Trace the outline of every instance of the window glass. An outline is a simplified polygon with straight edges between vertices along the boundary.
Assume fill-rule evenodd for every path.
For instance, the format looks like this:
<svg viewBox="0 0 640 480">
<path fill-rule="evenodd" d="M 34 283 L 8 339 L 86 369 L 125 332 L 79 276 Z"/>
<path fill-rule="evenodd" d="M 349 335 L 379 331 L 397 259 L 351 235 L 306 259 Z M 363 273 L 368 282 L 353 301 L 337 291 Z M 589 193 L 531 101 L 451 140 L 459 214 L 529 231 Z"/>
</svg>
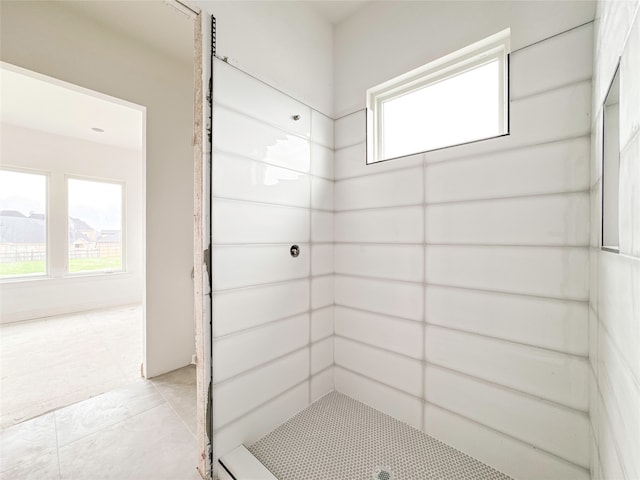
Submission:
<svg viewBox="0 0 640 480">
<path fill-rule="evenodd" d="M 123 188 L 122 184 L 70 178 L 68 184 L 68 273 L 75 273 L 97 271 L 119 271 L 123 269 L 122 239 L 123 235 Z"/>
<path fill-rule="evenodd" d="M 4 278 L 37 275 L 45 275 L 47 271 L 47 220 L 46 216 L 47 206 L 47 175 L 7 170 L 0 170 L 0 278 Z"/>
</svg>

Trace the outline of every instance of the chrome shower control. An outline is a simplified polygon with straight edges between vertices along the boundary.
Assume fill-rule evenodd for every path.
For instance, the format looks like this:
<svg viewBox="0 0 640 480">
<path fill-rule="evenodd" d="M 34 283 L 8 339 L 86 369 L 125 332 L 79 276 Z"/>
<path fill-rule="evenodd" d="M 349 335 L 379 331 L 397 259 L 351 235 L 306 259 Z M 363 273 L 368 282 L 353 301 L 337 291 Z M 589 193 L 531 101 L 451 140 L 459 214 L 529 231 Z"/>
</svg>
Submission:
<svg viewBox="0 0 640 480">
<path fill-rule="evenodd" d="M 300 115 L 296 114 L 297 115 L 293 115 L 292 117 L 294 121 L 298 121 L 300 119 Z"/>
<path fill-rule="evenodd" d="M 298 245 L 292 245 L 290 248 L 290 253 L 293 258 L 298 257 L 300 253 L 300 249 Z"/>
</svg>

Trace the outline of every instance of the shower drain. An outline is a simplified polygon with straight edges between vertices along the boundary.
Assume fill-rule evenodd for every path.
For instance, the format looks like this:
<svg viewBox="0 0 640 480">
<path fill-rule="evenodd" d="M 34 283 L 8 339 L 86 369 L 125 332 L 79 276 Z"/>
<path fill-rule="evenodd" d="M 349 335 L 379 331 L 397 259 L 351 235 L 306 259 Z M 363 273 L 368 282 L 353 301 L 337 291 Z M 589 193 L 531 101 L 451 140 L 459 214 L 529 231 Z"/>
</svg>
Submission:
<svg viewBox="0 0 640 480">
<path fill-rule="evenodd" d="M 379 467 L 374 470 L 373 475 L 373 480 L 393 480 L 393 476 L 389 468 L 385 467 Z"/>
</svg>

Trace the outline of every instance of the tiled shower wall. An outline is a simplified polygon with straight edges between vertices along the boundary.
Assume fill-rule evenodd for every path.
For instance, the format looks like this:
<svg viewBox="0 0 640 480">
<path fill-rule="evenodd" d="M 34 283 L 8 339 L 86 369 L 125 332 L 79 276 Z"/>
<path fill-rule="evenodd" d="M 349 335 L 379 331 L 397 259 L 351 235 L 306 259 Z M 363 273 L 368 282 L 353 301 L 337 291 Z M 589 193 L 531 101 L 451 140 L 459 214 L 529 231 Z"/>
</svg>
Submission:
<svg viewBox="0 0 640 480">
<path fill-rule="evenodd" d="M 590 410 L 592 429 L 592 479 L 640 479 L 640 17 L 640 2 L 635 1 L 599 2 L 596 10 L 594 66 L 591 183 L 592 189 L 590 271 Z M 602 105 L 620 56 L 620 159 L 619 222 L 620 254 L 601 251 L 602 137 Z"/>
<path fill-rule="evenodd" d="M 213 391 L 214 457 L 221 456 L 241 443 L 250 444 L 333 388 L 333 121 L 308 107 L 219 60 L 215 60 L 213 71 L 214 79 L 212 192 L 213 346 Z M 300 245 L 300 255 L 294 259 L 289 252 L 292 244 Z"/>
<path fill-rule="evenodd" d="M 519 479 L 589 479 L 588 328 L 589 165 L 593 24 L 587 24 L 511 54 L 511 136 L 372 165 L 365 166 L 365 116 L 363 110 L 335 121 L 335 385 L 338 390 L 390 414 Z"/>
</svg>

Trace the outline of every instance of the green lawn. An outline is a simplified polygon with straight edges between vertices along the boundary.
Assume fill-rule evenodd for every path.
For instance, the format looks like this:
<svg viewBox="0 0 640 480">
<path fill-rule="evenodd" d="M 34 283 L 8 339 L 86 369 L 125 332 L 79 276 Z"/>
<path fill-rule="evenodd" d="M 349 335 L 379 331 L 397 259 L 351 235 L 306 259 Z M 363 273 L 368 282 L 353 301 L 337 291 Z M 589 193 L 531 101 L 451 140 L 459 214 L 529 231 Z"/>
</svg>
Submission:
<svg viewBox="0 0 640 480">
<path fill-rule="evenodd" d="M 74 273 L 101 270 L 117 270 L 121 269 L 121 257 L 105 257 L 103 258 L 81 258 L 69 260 L 69 273 Z M 27 262 L 7 263 L 0 263 L 0 276 L 16 276 L 34 274 L 38 273 L 42 274 L 46 272 L 45 261 L 25 261 Z"/>
</svg>

